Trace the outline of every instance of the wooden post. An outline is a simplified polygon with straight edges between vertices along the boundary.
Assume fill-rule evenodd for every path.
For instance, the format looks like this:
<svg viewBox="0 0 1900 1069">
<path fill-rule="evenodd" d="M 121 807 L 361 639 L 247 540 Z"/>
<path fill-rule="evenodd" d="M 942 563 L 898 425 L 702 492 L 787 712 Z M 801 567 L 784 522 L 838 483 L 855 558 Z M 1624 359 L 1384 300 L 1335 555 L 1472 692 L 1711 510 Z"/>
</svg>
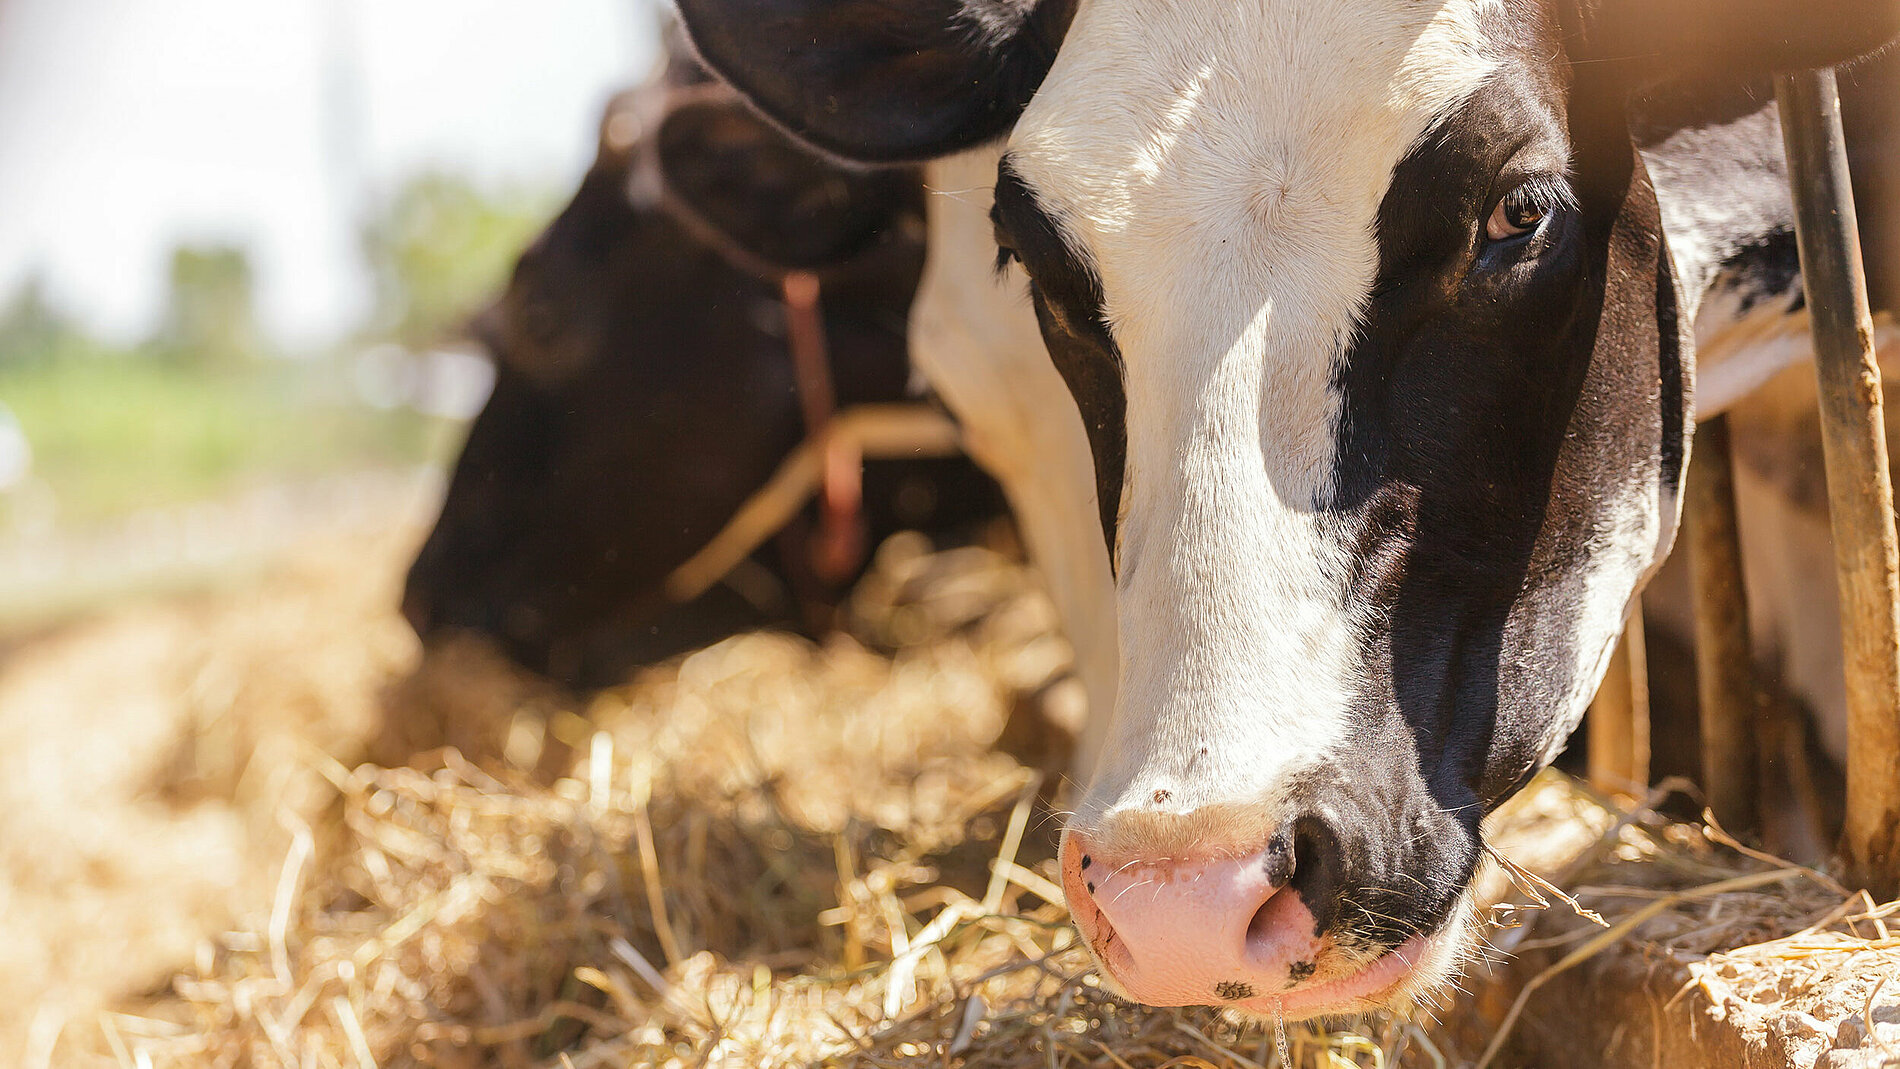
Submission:
<svg viewBox="0 0 1900 1069">
<path fill-rule="evenodd" d="M 1646 648 L 1641 603 L 1634 605 L 1590 710 L 1588 745 L 1590 779 L 1599 789 L 1607 792 L 1634 793 L 1640 797 L 1650 781 L 1650 714 Z"/>
<path fill-rule="evenodd" d="M 1696 628 L 1696 660 L 1700 705 L 1703 786 L 1716 819 L 1737 835 L 1755 835 L 1759 829 L 1759 759 L 1760 708 L 1755 681 L 1739 540 L 1728 423 L 1724 415 L 1700 422 L 1692 447 L 1682 523 L 1689 556 Z"/>
<path fill-rule="evenodd" d="M 1882 393 L 1834 72 L 1808 71 L 1776 76 L 1776 89 L 1795 202 L 1798 242 L 1815 349 L 1831 517 L 1841 598 L 1848 723 L 1846 818 L 1840 852 L 1848 881 L 1884 899 L 1900 893 L 1900 587 L 1892 489 L 1884 429 Z"/>
</svg>

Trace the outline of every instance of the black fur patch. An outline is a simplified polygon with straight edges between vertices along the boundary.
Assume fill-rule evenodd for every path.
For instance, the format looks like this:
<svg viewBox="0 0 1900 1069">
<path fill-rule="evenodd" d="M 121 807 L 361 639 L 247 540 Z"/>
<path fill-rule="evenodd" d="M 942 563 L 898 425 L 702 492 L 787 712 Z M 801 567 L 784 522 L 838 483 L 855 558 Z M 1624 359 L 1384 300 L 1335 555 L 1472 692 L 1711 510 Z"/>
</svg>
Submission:
<svg viewBox="0 0 1900 1069">
<path fill-rule="evenodd" d="M 1115 557 L 1116 533 L 1126 462 L 1126 404 L 1121 353 L 1102 317 L 1104 298 L 1096 271 L 1064 238 L 1054 219 L 1043 210 L 1006 155 L 999 166 L 992 217 L 1000 246 L 1022 261 L 1031 278 L 1031 295 L 1044 340 L 1081 413 L 1093 454 L 1100 520 L 1112 561 Z"/>
<path fill-rule="evenodd" d="M 1041 84 L 1073 14 L 1073 0 L 1048 0 L 1013 11 L 988 0 L 678 0 L 679 13 L 706 64 L 747 95 L 766 116 L 814 146 L 846 159 L 882 163 L 918 160 L 951 153 L 1005 134 Z"/>
</svg>

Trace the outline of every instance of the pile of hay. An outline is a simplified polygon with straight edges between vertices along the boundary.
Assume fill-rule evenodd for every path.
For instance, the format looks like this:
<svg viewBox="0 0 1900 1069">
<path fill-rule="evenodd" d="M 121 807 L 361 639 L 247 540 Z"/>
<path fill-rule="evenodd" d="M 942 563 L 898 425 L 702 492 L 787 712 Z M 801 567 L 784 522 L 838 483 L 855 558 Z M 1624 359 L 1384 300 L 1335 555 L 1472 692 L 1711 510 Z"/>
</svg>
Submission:
<svg viewBox="0 0 1900 1069">
<path fill-rule="evenodd" d="M 1723 949 L 1796 934 L 1789 955 L 1847 954 L 1845 974 L 1889 951 L 1882 916 L 1817 916 L 1843 896 L 1642 813 L 1624 815 L 1555 775 L 1542 777 L 1491 824 L 1494 840 L 1521 871 L 1486 871 L 1488 901 L 1522 900 L 1541 892 L 1534 872 L 1567 886 L 1618 929 L 1607 939 L 1560 906 L 1539 916 L 1508 908 L 1496 941 L 1526 952 L 1519 965 L 1479 971 L 1466 994 L 1411 1021 L 1381 1018 L 1287 1030 L 1284 1060 L 1274 1031 L 1211 1011 L 1134 1008 L 1103 993 L 1060 905 L 1051 864 L 1062 760 L 1066 654 L 1046 604 L 1018 564 L 978 548 L 933 555 L 902 541 L 886 548 L 851 612 L 853 637 L 820 645 L 768 633 L 725 641 L 581 705 L 468 645 L 446 648 L 411 672 L 337 674 L 339 708 L 379 705 L 381 723 L 346 743 L 320 732 L 302 734 L 300 796 L 253 819 L 282 825 L 271 865 L 232 922 L 205 936 L 168 982 L 103 1014 L 72 1016 L 38 1064 L 132 1066 L 957 1066 L 969 1068 L 1442 1067 L 1477 1063 L 1509 1018 L 1497 1065 L 1556 1064 L 1583 1025 L 1561 979 L 1677 954 L 1734 1022 L 1763 1002 L 1756 978 L 1781 951 Z M 354 664 L 342 651 L 363 626 L 326 621 L 309 664 Z M 1681 899 L 1654 896 L 1762 872 L 1759 883 Z M 287 692 L 255 681 L 230 693 L 277 701 Z M 1582 947 L 1590 953 L 1529 988 L 1531 977 Z M 225 660 L 267 675 L 264 661 L 226 649 Z M 186 762 L 202 789 L 209 755 Z M 311 779 L 326 785 L 327 801 L 308 803 Z M 1662 901 L 1640 927 L 1627 918 Z"/>
<path fill-rule="evenodd" d="M 1579 813 L 1604 828 L 1597 842 L 1554 870 L 1554 880 L 1574 896 L 1577 909 L 1548 911 L 1498 943 L 1517 952 L 1498 984 L 1515 995 L 1477 1064 L 1513 1064 L 1536 1052 L 1538 1065 L 1788 1066 L 1798 1069 L 1875 1069 L 1900 1064 L 1900 925 L 1890 925 L 1900 903 L 1875 904 L 1864 892 L 1851 894 L 1826 874 L 1760 853 L 1736 841 L 1706 815 L 1703 825 L 1664 820 L 1653 809 L 1671 790 L 1660 790 L 1645 806 L 1618 811 L 1572 786 Z"/>
<path fill-rule="evenodd" d="M 1216 1011 L 1151 1011 L 1128 1006 L 1102 993 L 1051 884 L 1056 778 L 995 748 L 999 735 L 1041 760 L 1060 761 L 1067 650 L 1052 634 L 1051 611 L 1018 565 L 979 548 L 930 555 L 903 541 L 887 548 L 852 610 L 854 634 L 903 646 L 891 655 L 844 637 L 820 647 L 784 635 L 743 635 L 576 707 L 469 645 L 444 650 L 389 693 L 379 755 L 453 736 L 458 745 L 409 754 L 406 764 L 343 766 L 312 747 L 305 758 L 333 784 L 336 802 L 295 834 L 273 888 L 234 929 L 208 939 L 166 989 L 100 1017 L 96 1031 L 74 1021 L 60 1049 L 122 1065 L 789 1066 L 931 1062 L 969 1066 L 1258 1066 L 1276 1061 L 1273 1031 L 1227 1021 Z M 1289 1054 L 1306 1066 L 1437 1064 L 1428 1034 L 1408 1024 L 1371 1022 L 1362 1031 L 1289 1030 Z"/>
<path fill-rule="evenodd" d="M 36 635 L 8 634 L 0 645 L 0 1066 L 44 1066 L 59 1035 L 89 1030 L 98 1010 L 132 993 L 166 983 L 202 939 L 268 899 L 287 844 L 281 818 L 313 819 L 334 804 L 335 791 L 311 769 L 308 752 L 350 753 L 375 731 L 382 717 L 381 689 L 416 661 L 415 639 L 389 607 L 398 595 L 401 557 L 413 543 L 413 527 L 390 533 L 330 538 L 256 579 L 190 595 L 132 600 Z"/>
</svg>

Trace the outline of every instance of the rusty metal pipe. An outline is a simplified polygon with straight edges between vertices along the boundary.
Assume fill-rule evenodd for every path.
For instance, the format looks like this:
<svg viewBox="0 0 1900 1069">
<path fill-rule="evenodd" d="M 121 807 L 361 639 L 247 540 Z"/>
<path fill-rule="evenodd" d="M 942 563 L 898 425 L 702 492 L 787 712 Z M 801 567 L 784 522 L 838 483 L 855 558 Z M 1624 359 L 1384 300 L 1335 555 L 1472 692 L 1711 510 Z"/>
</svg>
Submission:
<svg viewBox="0 0 1900 1069">
<path fill-rule="evenodd" d="M 1642 796 L 1650 780 L 1650 712 L 1645 635 L 1640 604 L 1633 606 L 1623 634 L 1611 658 L 1589 714 L 1588 746 L 1590 779 L 1599 789 Z"/>
<path fill-rule="evenodd" d="M 1882 392 L 1834 72 L 1827 70 L 1777 75 L 1776 90 L 1795 201 L 1798 243 L 1815 348 L 1830 507 L 1841 599 L 1848 724 L 1846 819 L 1840 849 L 1845 877 L 1883 899 L 1900 893 L 1900 553 L 1897 549 L 1892 488 L 1884 429 Z"/>
<path fill-rule="evenodd" d="M 1689 556 L 1696 629 L 1696 658 L 1702 746 L 1702 783 L 1715 817 L 1730 830 L 1749 837 L 1759 833 L 1759 746 L 1763 723 L 1752 658 L 1727 417 L 1718 415 L 1698 425 L 1686 485 L 1683 532 Z"/>
</svg>

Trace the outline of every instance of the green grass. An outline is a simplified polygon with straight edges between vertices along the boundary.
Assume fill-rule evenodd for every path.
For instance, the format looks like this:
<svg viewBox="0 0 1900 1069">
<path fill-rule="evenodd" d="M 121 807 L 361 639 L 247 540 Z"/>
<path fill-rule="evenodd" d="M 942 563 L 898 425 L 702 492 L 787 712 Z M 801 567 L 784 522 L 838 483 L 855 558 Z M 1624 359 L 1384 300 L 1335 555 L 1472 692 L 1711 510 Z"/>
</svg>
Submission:
<svg viewBox="0 0 1900 1069">
<path fill-rule="evenodd" d="M 0 368 L 0 400 L 16 414 L 34 450 L 34 473 L 54 491 L 62 525 L 109 519 L 141 508 L 218 497 L 257 484 L 344 471 L 442 460 L 452 452 L 460 435 L 453 423 L 407 411 L 379 411 L 351 400 L 335 363 L 269 361 L 226 372 L 191 369 L 145 357 L 100 356 L 25 367 Z"/>
</svg>

